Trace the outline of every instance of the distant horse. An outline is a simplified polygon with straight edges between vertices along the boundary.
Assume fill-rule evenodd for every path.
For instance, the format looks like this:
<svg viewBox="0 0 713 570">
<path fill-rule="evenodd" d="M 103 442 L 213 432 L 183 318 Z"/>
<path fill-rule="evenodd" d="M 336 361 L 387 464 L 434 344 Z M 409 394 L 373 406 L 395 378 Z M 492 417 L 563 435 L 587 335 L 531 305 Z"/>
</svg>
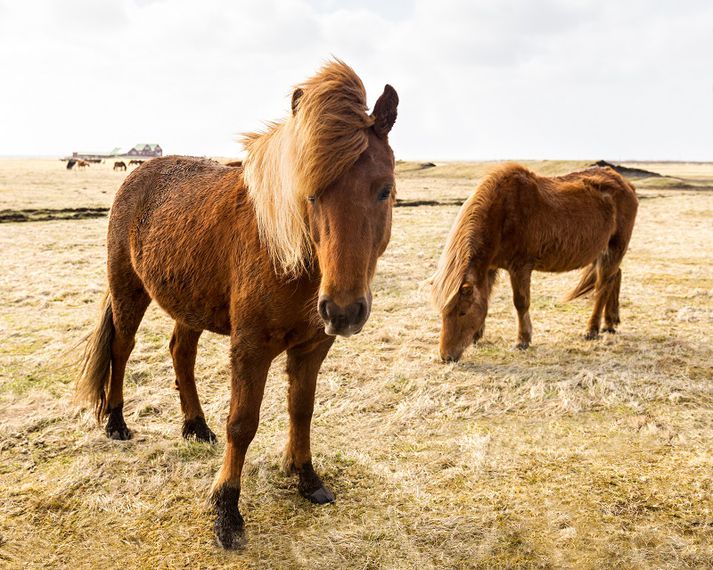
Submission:
<svg viewBox="0 0 713 570">
<path fill-rule="evenodd" d="M 76 167 L 78 170 L 81 169 L 85 169 L 90 166 L 89 162 L 85 160 L 79 159 L 76 163 Z"/>
<path fill-rule="evenodd" d="M 127 169 L 126 163 L 123 161 L 115 161 L 113 166 L 113 170 L 116 171 L 121 170 L 126 171 Z"/>
<path fill-rule="evenodd" d="M 225 164 L 225 166 L 230 167 L 242 167 L 243 165 L 243 161 L 239 160 L 237 161 L 232 161 Z"/>
<path fill-rule="evenodd" d="M 138 166 L 142 164 L 143 164 L 144 161 L 142 160 L 133 159 L 129 161 L 129 166 L 133 166 L 134 165 Z"/>
<path fill-rule="evenodd" d="M 432 282 L 433 300 L 442 315 L 440 351 L 442 360 L 457 361 L 470 343 L 475 343 L 482 337 L 490 294 L 499 268 L 508 269 L 519 323 L 517 348 L 526 349 L 531 342 L 530 299 L 530 277 L 532 271 L 563 272 L 587 266 L 578 285 L 568 296 L 570 300 L 594 290 L 594 309 L 588 325 L 587 339 L 597 339 L 603 310 L 606 325 L 605 332 L 614 332 L 619 321 L 620 264 L 625 253 L 633 230 L 638 204 L 634 186 L 610 168 L 593 168 L 559 177 L 541 177 L 516 164 L 508 164 L 488 176 L 462 207 L 451 231 Z"/>
<path fill-rule="evenodd" d="M 292 114 L 282 122 L 271 124 L 266 132 L 246 135 L 244 142 L 247 152 L 244 169 L 228 168 L 210 160 L 182 157 L 155 158 L 135 170 L 118 190 L 110 215 L 107 243 L 109 290 L 103 301 L 101 318 L 88 343 L 77 395 L 93 403 L 99 420 L 107 416 L 106 434 L 114 440 L 132 437 L 123 417 L 123 378 L 137 329 L 151 300 L 155 300 L 176 322 L 170 346 L 184 418 L 183 436 L 213 442 L 216 438 L 205 422 L 195 385 L 194 368 L 198 341 L 203 329 L 231 336 L 231 397 L 224 462 L 212 488 L 216 539 L 227 549 L 242 544 L 244 523 L 238 508 L 241 473 L 247 449 L 255 434 L 268 370 L 275 356 L 287 351 L 289 435 L 282 466 L 299 474 L 299 493 L 314 503 L 329 503 L 335 498 L 312 468 L 310 445 L 310 427 L 318 371 L 337 334 L 346 337 L 360 332 L 370 314 L 372 297 L 370 287 L 377 261 L 389 242 L 394 198 L 394 157 L 387 136 L 395 121 L 399 97 L 387 84 L 371 115 L 366 114 L 366 95 L 361 80 L 348 65 L 334 60 L 292 93 Z"/>
<path fill-rule="evenodd" d="M 77 162 L 77 160 L 72 158 L 69 158 L 67 162 L 66 169 L 69 170 L 73 169 Z"/>
</svg>

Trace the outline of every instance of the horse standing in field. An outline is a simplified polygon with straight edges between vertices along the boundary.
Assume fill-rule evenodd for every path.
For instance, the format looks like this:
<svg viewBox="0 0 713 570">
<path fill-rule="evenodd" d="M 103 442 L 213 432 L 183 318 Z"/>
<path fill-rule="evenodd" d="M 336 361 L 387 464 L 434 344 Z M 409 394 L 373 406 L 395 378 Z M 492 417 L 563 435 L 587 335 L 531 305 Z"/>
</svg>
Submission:
<svg viewBox="0 0 713 570">
<path fill-rule="evenodd" d="M 247 135 L 245 169 L 229 168 L 209 160 L 183 157 L 155 158 L 133 171 L 118 190 L 110 215 L 107 244 L 109 291 L 103 300 L 102 317 L 88 343 L 77 394 L 93 403 L 99 420 L 107 416 L 106 434 L 113 439 L 131 438 L 123 417 L 123 378 L 137 329 L 150 302 L 154 300 L 176 320 L 170 346 L 184 418 L 183 436 L 216 441 L 204 418 L 195 385 L 194 368 L 198 341 L 203 329 L 231 336 L 231 397 L 224 462 L 212 488 L 216 538 L 225 549 L 242 545 L 244 523 L 238 508 L 241 474 L 246 452 L 257 430 L 260 406 L 269 367 L 276 356 L 287 351 L 289 434 L 282 466 L 299 474 L 299 492 L 313 503 L 331 503 L 335 498 L 312 468 L 310 444 L 310 428 L 318 371 L 337 334 L 346 337 L 359 332 L 370 315 L 372 297 L 370 287 L 377 261 L 389 242 L 395 193 L 393 153 L 387 139 L 396 118 L 398 96 L 388 84 L 369 115 L 363 83 L 348 65 L 334 60 L 292 92 L 292 114 L 283 122 L 271 124 L 267 132 Z"/>
<path fill-rule="evenodd" d="M 126 163 L 123 161 L 115 161 L 113 166 L 113 170 L 116 171 L 126 171 L 127 169 Z"/>
<path fill-rule="evenodd" d="M 144 162 L 143 160 L 133 159 L 129 161 L 129 166 L 140 166 Z"/>
<path fill-rule="evenodd" d="M 90 166 L 89 162 L 85 160 L 80 159 L 76 161 L 76 166 L 77 170 L 83 170 Z"/>
<path fill-rule="evenodd" d="M 432 282 L 433 299 L 442 316 L 440 355 L 444 361 L 458 361 L 468 344 L 475 343 L 482 337 L 489 299 L 499 268 L 509 271 L 519 326 L 517 348 L 526 349 L 531 341 L 532 326 L 529 315 L 530 295 L 531 271 L 562 272 L 585 267 L 580 282 L 568 297 L 568 301 L 594 290 L 594 306 L 586 335 L 587 340 L 598 338 L 603 310 L 607 332 L 614 333 L 619 321 L 620 264 L 627 249 L 636 217 L 638 202 L 633 185 L 610 168 L 593 168 L 559 177 L 541 177 L 516 164 L 509 164 L 500 168 L 485 179 L 462 207 L 451 231 Z"/>
</svg>

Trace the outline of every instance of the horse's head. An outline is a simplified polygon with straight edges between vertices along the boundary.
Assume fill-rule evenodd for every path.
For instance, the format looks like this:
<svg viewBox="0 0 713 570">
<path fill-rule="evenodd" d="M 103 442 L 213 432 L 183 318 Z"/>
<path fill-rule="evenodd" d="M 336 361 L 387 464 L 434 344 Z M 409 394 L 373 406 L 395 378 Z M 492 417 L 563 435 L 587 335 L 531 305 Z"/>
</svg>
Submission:
<svg viewBox="0 0 713 570">
<path fill-rule="evenodd" d="M 374 122 L 368 129 L 368 145 L 353 165 L 345 170 L 335 181 L 308 198 L 307 215 L 312 245 L 321 273 L 318 302 L 318 312 L 325 325 L 325 332 L 330 335 L 350 336 L 361 330 L 370 314 L 372 297 L 370 284 L 375 272 L 377 260 L 385 250 L 390 238 L 393 206 L 395 202 L 394 157 L 387 136 L 395 121 L 398 97 L 394 89 L 387 85 L 375 105 L 373 114 Z"/>
<path fill-rule="evenodd" d="M 480 338 L 487 314 L 489 290 L 487 272 L 482 279 L 477 279 L 473 272 L 469 271 L 464 278 L 457 292 L 441 310 L 442 322 L 439 351 L 442 360 L 446 362 L 454 362 L 458 361 L 467 347 L 472 343 Z"/>
</svg>

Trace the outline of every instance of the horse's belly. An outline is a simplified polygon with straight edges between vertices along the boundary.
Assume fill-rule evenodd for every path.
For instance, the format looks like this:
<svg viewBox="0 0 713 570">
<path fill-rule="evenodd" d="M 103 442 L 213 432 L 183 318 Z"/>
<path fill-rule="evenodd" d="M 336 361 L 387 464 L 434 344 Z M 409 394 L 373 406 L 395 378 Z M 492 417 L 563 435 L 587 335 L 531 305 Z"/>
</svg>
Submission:
<svg viewBox="0 0 713 570">
<path fill-rule="evenodd" d="M 564 272 L 579 269 L 590 264 L 603 252 L 607 249 L 610 234 L 606 233 L 599 236 L 586 239 L 574 239 L 565 241 L 555 240 L 546 244 L 535 256 L 534 270 L 548 272 Z"/>
<path fill-rule="evenodd" d="M 181 295 L 174 295 L 170 289 L 164 288 L 158 292 L 150 291 L 152 298 L 174 319 L 196 330 L 208 330 L 221 334 L 230 334 L 230 327 L 229 306 L 227 300 L 224 304 L 215 300 L 209 304 L 191 296 Z"/>
<path fill-rule="evenodd" d="M 174 319 L 196 330 L 208 330 L 222 334 L 230 334 L 229 291 L 223 284 L 220 274 L 203 271 L 189 271 L 164 267 L 147 267 L 146 263 L 139 262 L 134 265 L 144 286 L 151 297 Z"/>
</svg>

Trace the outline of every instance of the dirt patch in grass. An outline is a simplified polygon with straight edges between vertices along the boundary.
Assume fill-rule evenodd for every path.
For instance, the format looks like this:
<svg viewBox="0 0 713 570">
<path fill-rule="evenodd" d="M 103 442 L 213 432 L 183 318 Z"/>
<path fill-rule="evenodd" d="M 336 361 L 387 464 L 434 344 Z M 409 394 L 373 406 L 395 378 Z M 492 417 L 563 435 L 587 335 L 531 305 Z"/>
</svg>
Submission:
<svg viewBox="0 0 713 570">
<path fill-rule="evenodd" d="M 77 208 L 41 209 L 7 210 L 0 210 L 0 223 L 17 222 L 27 222 L 48 221 L 70 219 L 77 220 L 101 217 L 107 216 L 110 208 L 95 208 L 79 207 Z"/>
</svg>

